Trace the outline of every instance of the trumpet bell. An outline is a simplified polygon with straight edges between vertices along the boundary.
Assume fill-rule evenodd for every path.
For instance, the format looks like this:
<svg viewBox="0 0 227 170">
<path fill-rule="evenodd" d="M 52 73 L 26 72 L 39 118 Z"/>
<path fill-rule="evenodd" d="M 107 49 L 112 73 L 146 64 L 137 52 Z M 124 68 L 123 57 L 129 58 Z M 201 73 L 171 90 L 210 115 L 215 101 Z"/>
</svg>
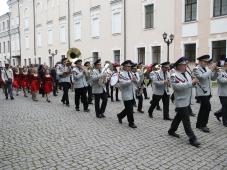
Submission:
<svg viewBox="0 0 227 170">
<path fill-rule="evenodd" d="M 67 52 L 67 58 L 70 62 L 74 63 L 76 60 L 80 58 L 81 54 L 80 50 L 76 48 L 70 48 Z"/>
</svg>

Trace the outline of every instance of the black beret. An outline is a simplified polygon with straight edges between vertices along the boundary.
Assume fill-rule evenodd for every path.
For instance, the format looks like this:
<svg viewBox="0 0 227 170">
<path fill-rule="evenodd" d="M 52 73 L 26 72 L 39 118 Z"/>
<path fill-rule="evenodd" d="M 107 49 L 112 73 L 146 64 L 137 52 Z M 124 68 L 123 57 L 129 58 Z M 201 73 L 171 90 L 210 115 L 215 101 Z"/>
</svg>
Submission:
<svg viewBox="0 0 227 170">
<path fill-rule="evenodd" d="M 185 57 L 183 57 L 179 58 L 174 64 L 174 68 L 175 67 L 181 64 L 187 64 L 186 59 Z"/>
<path fill-rule="evenodd" d="M 127 60 L 125 61 L 120 65 L 125 66 L 127 64 L 133 65 L 131 64 L 133 64 L 131 60 Z"/>
<path fill-rule="evenodd" d="M 85 66 L 91 63 L 88 61 L 84 63 L 84 67 Z"/>
<path fill-rule="evenodd" d="M 136 63 L 132 63 L 131 67 L 133 68 L 137 68 L 137 64 Z"/>
<path fill-rule="evenodd" d="M 227 64 L 227 58 L 225 58 L 225 64 Z"/>
<path fill-rule="evenodd" d="M 138 65 L 142 65 L 143 63 L 144 62 L 140 62 L 139 64 L 138 62 Z"/>
<path fill-rule="evenodd" d="M 198 57 L 197 60 L 202 61 L 209 61 L 210 60 L 210 56 L 208 55 L 205 55 Z"/>
<path fill-rule="evenodd" d="M 152 67 L 154 67 L 158 65 L 158 63 L 154 63 L 153 65 L 152 63 Z"/>
<path fill-rule="evenodd" d="M 97 59 L 94 63 L 94 65 L 101 64 L 101 59 Z"/>
<path fill-rule="evenodd" d="M 166 61 L 168 62 L 164 62 L 160 64 L 162 67 L 169 67 L 170 63 L 171 62 Z"/>
<path fill-rule="evenodd" d="M 75 61 L 74 64 L 78 64 L 79 62 L 83 62 L 81 61 L 83 60 L 79 59 Z"/>
</svg>

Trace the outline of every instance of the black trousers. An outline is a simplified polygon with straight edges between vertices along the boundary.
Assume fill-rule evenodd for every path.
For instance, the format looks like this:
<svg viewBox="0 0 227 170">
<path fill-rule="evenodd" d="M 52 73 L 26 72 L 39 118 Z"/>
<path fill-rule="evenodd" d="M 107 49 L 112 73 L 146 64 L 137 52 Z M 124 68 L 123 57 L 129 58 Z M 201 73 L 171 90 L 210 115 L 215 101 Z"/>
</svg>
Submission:
<svg viewBox="0 0 227 170">
<path fill-rule="evenodd" d="M 157 95 L 153 94 L 152 99 L 151 105 L 148 111 L 149 115 L 152 115 L 155 108 L 159 103 L 159 102 L 162 98 L 163 106 L 163 115 L 164 119 L 169 118 L 169 105 L 170 95 L 167 95 L 166 91 L 163 95 Z"/>
<path fill-rule="evenodd" d="M 104 113 L 106 108 L 108 99 L 107 98 L 107 94 L 104 90 L 104 92 L 100 94 L 94 94 L 95 98 L 95 106 L 96 116 L 98 116 Z M 100 99 L 102 100 L 101 107 L 100 106 Z"/>
<path fill-rule="evenodd" d="M 63 91 L 62 102 L 63 102 L 67 104 L 69 104 L 69 101 L 68 92 L 71 86 L 72 85 L 68 82 L 61 82 L 61 87 L 62 85 Z"/>
<path fill-rule="evenodd" d="M 147 90 L 145 86 L 143 89 L 144 98 L 147 99 L 148 99 Z"/>
<path fill-rule="evenodd" d="M 138 111 L 142 111 L 143 103 L 143 98 L 142 94 L 138 96 L 135 97 L 138 99 Z"/>
<path fill-rule="evenodd" d="M 115 87 L 115 95 L 117 101 L 118 99 L 118 95 L 119 89 L 116 87 L 111 86 L 111 100 L 113 100 L 113 92 Z"/>
<path fill-rule="evenodd" d="M 120 113 L 118 114 L 119 118 L 123 119 L 126 115 L 129 123 L 129 124 L 133 124 L 134 123 L 133 110 L 133 100 L 127 100 L 129 101 L 124 101 L 124 106 L 125 106 L 124 110 Z"/>
<path fill-rule="evenodd" d="M 211 110 L 210 97 L 208 96 L 199 96 L 198 98 L 200 101 L 200 107 L 197 119 L 196 127 L 199 128 L 206 127 L 208 122 L 209 116 L 209 114 Z"/>
<path fill-rule="evenodd" d="M 91 103 L 92 101 L 92 87 L 90 85 L 87 87 L 88 97 L 88 103 Z"/>
<path fill-rule="evenodd" d="M 76 88 L 75 91 L 75 101 L 76 109 L 79 109 L 80 101 L 81 98 L 81 102 L 83 103 L 84 110 L 87 110 L 88 108 L 88 104 L 87 93 L 86 95 L 87 91 L 87 88 L 85 87 L 81 88 Z"/>
<path fill-rule="evenodd" d="M 176 132 L 181 121 L 182 121 L 184 129 L 186 133 L 189 138 L 190 139 L 192 140 L 196 138 L 196 137 L 191 127 L 190 118 L 190 110 L 189 105 L 188 107 L 176 108 L 176 115 L 173 121 L 172 122 L 171 126 L 169 130 L 169 132 Z"/>
<path fill-rule="evenodd" d="M 54 80 L 53 83 L 53 95 L 56 96 L 57 94 L 57 89 L 58 85 L 57 84 L 57 80 Z"/>
<path fill-rule="evenodd" d="M 222 105 L 221 113 L 222 115 L 221 114 L 222 117 L 223 125 L 227 126 L 227 97 L 223 96 L 224 97 L 220 96 L 219 99 L 220 97 L 220 101 Z"/>
</svg>

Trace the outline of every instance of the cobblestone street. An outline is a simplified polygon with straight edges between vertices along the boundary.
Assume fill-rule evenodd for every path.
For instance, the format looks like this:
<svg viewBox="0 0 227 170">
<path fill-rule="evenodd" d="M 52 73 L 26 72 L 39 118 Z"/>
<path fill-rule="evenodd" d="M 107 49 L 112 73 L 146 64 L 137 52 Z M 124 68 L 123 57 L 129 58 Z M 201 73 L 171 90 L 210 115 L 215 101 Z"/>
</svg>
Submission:
<svg viewBox="0 0 227 170">
<path fill-rule="evenodd" d="M 127 119 L 124 119 L 122 125 L 119 124 L 116 116 L 123 108 L 122 102 L 111 102 L 109 99 L 105 119 L 96 119 L 94 111 L 94 105 L 90 105 L 91 113 L 76 112 L 74 105 L 74 93 L 70 92 L 70 107 L 63 106 L 60 102 L 61 93 L 56 97 L 51 97 L 51 103 L 47 103 L 44 98 L 39 97 L 40 102 L 32 102 L 30 95 L 28 99 L 21 96 L 16 96 L 14 101 L 5 100 L 1 90 L 0 99 L 0 169 L 76 169 L 80 170 L 93 169 L 100 169 L 104 170 L 113 169 L 125 169 L 129 170 L 140 169 L 183 169 L 213 169 L 222 170 L 227 169 L 227 129 L 219 122 L 215 118 L 213 113 L 220 108 L 219 98 L 215 95 L 212 99 L 212 109 L 208 126 L 212 133 L 204 133 L 195 128 L 196 117 L 191 118 L 192 126 L 195 133 L 201 143 L 201 148 L 196 148 L 190 145 L 181 123 L 178 132 L 182 138 L 179 139 L 168 136 L 167 132 L 170 126 L 171 122 L 162 120 L 162 112 L 155 110 L 153 119 L 149 118 L 147 112 L 149 105 L 149 100 L 144 100 L 144 108 L 145 114 L 135 112 L 135 124 L 139 127 L 135 130 L 128 127 Z M 192 106 L 193 112 L 197 114 L 199 106 L 197 103 Z M 170 107 L 171 119 L 175 115 L 173 103 Z M 216 94 L 216 88 L 213 93 Z M 83 110 L 82 105 L 80 110 Z"/>
</svg>

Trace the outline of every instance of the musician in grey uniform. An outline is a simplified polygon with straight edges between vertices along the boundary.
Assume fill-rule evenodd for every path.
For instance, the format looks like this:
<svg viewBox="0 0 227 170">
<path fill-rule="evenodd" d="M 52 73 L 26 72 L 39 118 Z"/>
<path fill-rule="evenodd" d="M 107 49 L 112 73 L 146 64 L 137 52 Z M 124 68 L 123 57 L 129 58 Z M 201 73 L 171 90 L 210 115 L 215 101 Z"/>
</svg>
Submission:
<svg viewBox="0 0 227 170">
<path fill-rule="evenodd" d="M 198 98 L 200 101 L 200 107 L 197 119 L 196 128 L 198 128 L 202 130 L 203 132 L 208 133 L 209 133 L 209 128 L 207 127 L 209 116 L 209 114 L 211 110 L 210 98 L 211 96 L 211 79 L 214 80 L 217 76 L 214 71 L 216 67 L 214 64 L 207 67 L 210 57 L 209 55 L 204 55 L 196 59 L 200 61 L 199 62 L 198 65 L 193 69 L 193 73 L 195 77 L 199 80 L 199 82 L 196 86 L 196 94 Z"/>
<path fill-rule="evenodd" d="M 88 61 L 84 63 L 84 65 L 87 69 L 89 73 L 89 74 L 86 79 L 88 84 L 87 90 L 88 100 L 88 104 L 93 104 L 92 101 L 92 83 L 90 79 L 91 65 L 89 61 Z"/>
<path fill-rule="evenodd" d="M 220 70 L 219 70 L 217 79 L 218 87 L 218 93 L 222 107 L 221 111 L 216 114 L 215 115 L 219 120 L 221 116 L 222 117 L 222 121 L 224 126 L 227 127 L 227 58 L 226 58 L 224 63 L 224 67 Z"/>
<path fill-rule="evenodd" d="M 139 69 L 138 71 L 137 67 L 138 68 L 136 64 L 133 64 L 132 67 L 132 72 L 136 78 L 138 82 L 135 86 L 135 96 L 138 100 L 138 104 L 137 111 L 140 113 L 144 113 L 143 109 L 142 111 L 143 103 L 143 87 L 144 89 L 143 80 L 143 72 Z"/>
<path fill-rule="evenodd" d="M 68 92 L 71 86 L 70 73 L 71 75 L 71 67 L 67 64 L 69 64 L 67 58 L 63 58 L 61 62 L 63 64 L 58 66 L 60 67 L 57 68 L 57 75 L 59 75 L 59 82 L 61 86 L 63 89 L 63 95 L 61 101 L 64 105 L 65 103 L 67 107 L 68 106 L 70 105 L 69 102 Z"/>
<path fill-rule="evenodd" d="M 182 121 L 185 131 L 189 139 L 190 144 L 196 147 L 198 147 L 200 144 L 197 140 L 196 136 L 192 130 L 190 120 L 190 108 L 192 91 L 191 90 L 193 86 L 195 86 L 198 81 L 197 79 L 192 79 L 192 78 L 186 70 L 187 65 L 184 57 L 181 57 L 181 58 L 177 60 L 175 64 L 176 70 L 171 76 L 171 83 L 174 90 L 176 111 L 176 115 L 174 119 L 168 132 L 169 135 L 179 138 L 180 137 L 176 132 L 181 121 Z"/>
<path fill-rule="evenodd" d="M 131 60 L 126 60 L 126 61 L 122 63 L 123 69 L 124 70 L 120 72 L 119 77 L 119 84 L 122 96 L 122 98 L 125 107 L 123 111 L 117 115 L 119 123 L 123 124 L 122 123 L 122 120 L 126 115 L 129 123 L 129 127 L 133 128 L 137 128 L 137 127 L 134 123 L 133 110 L 133 106 L 134 100 L 133 102 L 134 96 L 134 83 L 137 83 L 136 77 L 132 74 L 131 69 L 132 64 L 133 64 Z"/>
<path fill-rule="evenodd" d="M 169 89 L 170 81 L 170 76 L 168 72 L 170 62 L 165 62 L 160 65 L 162 66 L 161 70 L 160 70 L 156 72 L 154 78 L 153 76 L 153 81 L 152 85 L 153 89 L 153 93 L 151 105 L 148 111 L 150 119 L 151 118 L 153 118 L 153 112 L 155 108 L 161 99 L 162 99 L 163 105 L 163 114 L 164 120 L 172 120 L 169 116 L 169 105 L 170 93 Z"/>
<path fill-rule="evenodd" d="M 76 111 L 80 111 L 79 107 L 80 103 L 80 97 L 81 99 L 82 104 L 83 102 L 84 112 L 89 112 L 88 105 L 87 93 L 87 89 L 88 85 L 86 79 L 85 71 L 81 64 L 82 64 L 82 60 L 81 59 L 77 59 L 74 64 L 76 65 L 73 69 L 73 78 L 74 82 L 75 96 L 75 102 L 76 108 L 75 106 Z"/>
<path fill-rule="evenodd" d="M 105 73 L 102 73 L 101 64 L 101 60 L 99 59 L 93 63 L 95 68 L 92 72 L 91 76 L 92 84 L 92 93 L 94 94 L 95 98 L 95 105 L 96 117 L 99 118 L 103 118 L 105 117 L 104 113 L 107 105 L 107 95 L 106 91 L 105 80 L 106 76 Z M 100 98 L 102 101 L 101 108 L 100 106 Z"/>
</svg>

